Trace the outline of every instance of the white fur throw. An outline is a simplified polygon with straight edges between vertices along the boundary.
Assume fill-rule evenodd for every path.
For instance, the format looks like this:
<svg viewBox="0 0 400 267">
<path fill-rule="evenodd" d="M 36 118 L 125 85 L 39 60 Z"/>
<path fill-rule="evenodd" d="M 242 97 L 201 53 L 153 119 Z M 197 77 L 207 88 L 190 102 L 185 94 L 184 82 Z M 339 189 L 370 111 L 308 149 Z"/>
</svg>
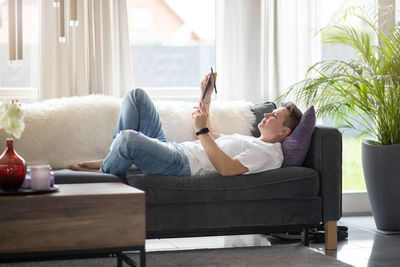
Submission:
<svg viewBox="0 0 400 267">
<path fill-rule="evenodd" d="M 22 105 L 25 116 L 25 129 L 20 139 L 14 139 L 14 147 L 17 153 L 25 159 L 28 165 L 43 164 L 49 164 L 54 169 L 66 168 L 69 164 L 80 161 L 102 159 L 107 155 L 111 142 L 119 112 L 120 104 L 120 99 L 108 96 L 90 95 L 90 96 L 53 99 L 35 103 Z M 232 102 L 222 102 L 214 101 L 211 106 L 211 122 L 213 129 L 217 132 L 228 134 L 235 133 L 250 135 L 255 118 L 251 110 L 252 103 L 242 101 Z M 154 101 L 160 116 L 168 139 L 178 142 L 195 140 L 191 114 L 196 103 L 171 101 Z M 7 136 L 4 130 L 0 130 L 0 149 L 4 150 Z"/>
</svg>

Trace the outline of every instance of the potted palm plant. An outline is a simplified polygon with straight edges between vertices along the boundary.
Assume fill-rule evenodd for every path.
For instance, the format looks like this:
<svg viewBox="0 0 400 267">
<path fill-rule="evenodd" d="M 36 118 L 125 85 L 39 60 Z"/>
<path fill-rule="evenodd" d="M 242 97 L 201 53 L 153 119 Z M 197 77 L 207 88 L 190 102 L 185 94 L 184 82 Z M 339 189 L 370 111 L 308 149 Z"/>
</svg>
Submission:
<svg viewBox="0 0 400 267">
<path fill-rule="evenodd" d="M 289 94 L 294 94 L 298 100 L 317 107 L 317 116 L 332 118 L 340 125 L 358 130 L 364 138 L 362 145 L 362 158 L 364 175 L 368 193 L 377 228 L 381 230 L 400 231 L 400 101 L 400 27 L 396 26 L 392 28 L 387 25 L 378 25 L 378 15 L 372 16 L 362 8 L 353 8 L 347 11 L 346 17 L 351 15 L 365 24 L 369 30 L 363 32 L 343 20 L 334 26 L 330 26 L 329 30 L 335 32 L 326 40 L 330 43 L 345 45 L 351 47 L 356 51 L 355 56 L 348 60 L 331 59 L 318 62 L 309 68 L 306 78 L 290 87 L 288 91 L 278 99 L 283 99 Z M 376 37 L 375 45 L 371 40 L 371 33 Z M 380 16 L 386 11 L 380 10 Z"/>
</svg>

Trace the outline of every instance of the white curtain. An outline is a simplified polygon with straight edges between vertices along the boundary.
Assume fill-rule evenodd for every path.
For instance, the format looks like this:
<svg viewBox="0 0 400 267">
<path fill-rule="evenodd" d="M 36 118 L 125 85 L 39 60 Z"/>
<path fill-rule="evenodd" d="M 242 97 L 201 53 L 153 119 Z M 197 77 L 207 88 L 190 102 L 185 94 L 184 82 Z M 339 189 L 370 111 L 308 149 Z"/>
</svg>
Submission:
<svg viewBox="0 0 400 267">
<path fill-rule="evenodd" d="M 217 98 L 221 100 L 237 100 L 242 99 L 256 103 L 272 100 L 286 90 L 288 86 L 304 78 L 307 68 L 320 59 L 321 55 L 321 41 L 319 35 L 314 35 L 319 29 L 319 0 L 218 0 L 216 6 L 217 22 L 216 45 L 216 65 L 218 74 L 217 85 L 219 91 Z"/>
<path fill-rule="evenodd" d="M 127 18 L 126 1 L 120 0 L 78 0 L 78 15 L 79 27 L 70 27 L 66 21 L 66 43 L 59 43 L 59 15 L 58 8 L 53 7 L 53 0 L 42 0 L 41 5 L 40 63 L 39 92 L 39 99 L 44 99 L 69 96 L 76 96 L 92 94 L 100 94 L 111 95 L 119 97 L 132 87 L 131 59 L 130 54 Z M 69 18 L 69 11 L 67 3 L 65 17 Z"/>
</svg>

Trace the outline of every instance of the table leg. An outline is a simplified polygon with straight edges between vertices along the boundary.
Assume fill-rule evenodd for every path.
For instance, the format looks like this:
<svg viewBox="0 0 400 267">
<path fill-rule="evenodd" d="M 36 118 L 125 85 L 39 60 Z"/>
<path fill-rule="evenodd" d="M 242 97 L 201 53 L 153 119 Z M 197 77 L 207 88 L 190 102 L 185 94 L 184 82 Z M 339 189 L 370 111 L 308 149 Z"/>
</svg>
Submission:
<svg viewBox="0 0 400 267">
<path fill-rule="evenodd" d="M 140 250 L 140 265 L 141 267 L 145 267 L 146 265 L 146 255 L 145 248 L 144 248 Z"/>
<path fill-rule="evenodd" d="M 117 258 L 117 267 L 122 267 L 122 260 L 120 256 L 119 255 L 118 253 Z"/>
<path fill-rule="evenodd" d="M 122 252 L 120 253 L 118 253 L 118 259 L 122 260 L 121 261 L 121 266 L 117 265 L 120 267 L 122 266 L 122 262 L 124 262 L 130 266 L 135 267 L 137 267 L 138 266 L 136 262 L 128 256 Z M 145 259 L 143 255 L 144 255 L 144 249 L 140 250 L 140 267 L 145 266 Z"/>
</svg>

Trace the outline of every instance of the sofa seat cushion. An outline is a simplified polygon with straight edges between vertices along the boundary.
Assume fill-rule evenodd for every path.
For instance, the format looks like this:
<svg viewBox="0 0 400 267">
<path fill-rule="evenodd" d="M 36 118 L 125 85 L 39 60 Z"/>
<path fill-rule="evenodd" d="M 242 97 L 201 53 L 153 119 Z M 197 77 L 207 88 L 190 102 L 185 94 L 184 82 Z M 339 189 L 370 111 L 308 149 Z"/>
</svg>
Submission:
<svg viewBox="0 0 400 267">
<path fill-rule="evenodd" d="M 121 182 L 126 183 L 126 180 L 123 178 L 115 175 L 102 173 L 87 172 L 79 171 L 74 171 L 67 169 L 54 170 L 55 184 L 64 184 L 87 183 L 94 183 L 117 182 Z"/>
<path fill-rule="evenodd" d="M 255 200 L 278 199 L 306 199 L 315 198 L 319 192 L 319 182 L 318 173 L 313 169 L 302 167 L 288 167 L 250 175 L 230 176 L 211 175 L 209 176 L 188 176 L 184 177 L 172 176 L 152 175 L 138 174 L 128 175 L 127 180 L 128 184 L 145 191 L 147 204 L 188 203 L 200 203 L 222 201 L 238 201 Z"/>
</svg>

